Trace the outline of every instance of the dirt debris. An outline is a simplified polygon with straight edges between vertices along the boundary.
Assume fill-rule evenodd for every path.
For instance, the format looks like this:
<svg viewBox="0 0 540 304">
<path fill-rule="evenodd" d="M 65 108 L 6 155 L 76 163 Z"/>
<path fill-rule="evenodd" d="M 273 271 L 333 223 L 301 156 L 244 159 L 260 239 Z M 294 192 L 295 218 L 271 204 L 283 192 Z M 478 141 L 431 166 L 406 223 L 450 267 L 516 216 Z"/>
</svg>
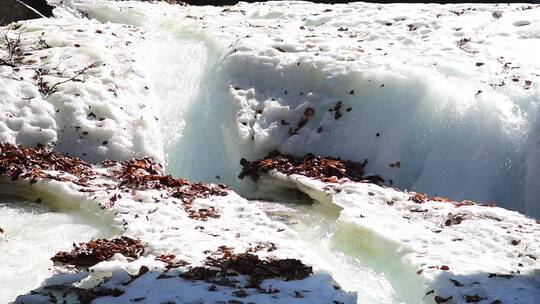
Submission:
<svg viewBox="0 0 540 304">
<path fill-rule="evenodd" d="M 85 185 L 87 181 L 95 175 L 90 165 L 79 159 L 74 157 L 63 156 L 53 152 L 42 145 L 38 145 L 35 149 L 22 146 L 17 146 L 6 143 L 0 144 L 0 175 L 8 176 L 14 181 L 21 179 L 24 180 L 29 180 L 33 183 L 40 178 L 49 178 L 61 181 L 69 181 L 68 177 L 54 176 L 44 171 L 58 171 L 75 176 L 77 180 L 73 182 L 79 185 Z"/>
<path fill-rule="evenodd" d="M 473 295 L 466 295 L 464 296 L 466 303 L 477 303 L 482 301 L 486 299 L 487 298 L 482 297 L 477 294 Z"/>
<path fill-rule="evenodd" d="M 444 226 L 448 226 L 457 225 L 461 224 L 462 221 L 466 219 L 466 215 L 461 213 L 455 214 L 449 213 L 444 223 Z"/>
<path fill-rule="evenodd" d="M 438 196 L 430 197 L 423 193 L 419 192 L 415 193 L 414 193 L 409 197 L 409 201 L 412 201 L 419 204 L 423 204 L 429 201 L 431 201 L 449 203 L 453 204 L 456 207 L 468 206 L 477 205 L 477 204 L 470 200 L 454 201 L 449 198 L 441 197 Z M 495 207 L 495 205 L 493 204 L 488 204 L 486 205 L 478 205 L 480 206 L 491 207 Z"/>
<path fill-rule="evenodd" d="M 334 117 L 337 121 L 339 119 L 344 115 L 341 113 L 341 109 L 343 105 L 343 103 L 342 101 L 338 101 L 333 108 L 329 109 L 329 112 L 334 112 Z"/>
<path fill-rule="evenodd" d="M 186 261 L 181 259 L 177 259 L 175 255 L 174 254 L 171 254 L 167 255 L 161 255 L 156 257 L 155 259 L 162 262 L 166 264 L 165 269 L 168 270 L 175 268 L 177 268 L 189 265 L 190 264 Z"/>
<path fill-rule="evenodd" d="M 103 287 L 99 285 L 95 287 L 87 289 L 76 287 L 71 286 L 67 287 L 60 285 L 54 285 L 50 286 L 44 287 L 45 290 L 54 291 L 62 291 L 62 297 L 60 298 L 65 300 L 62 302 L 56 297 L 51 293 L 46 294 L 50 297 L 51 303 L 66 303 L 65 299 L 67 295 L 71 294 L 75 296 L 80 304 L 91 304 L 93 300 L 104 297 L 118 297 L 124 294 L 124 291 L 118 288 L 111 289 Z"/>
</svg>

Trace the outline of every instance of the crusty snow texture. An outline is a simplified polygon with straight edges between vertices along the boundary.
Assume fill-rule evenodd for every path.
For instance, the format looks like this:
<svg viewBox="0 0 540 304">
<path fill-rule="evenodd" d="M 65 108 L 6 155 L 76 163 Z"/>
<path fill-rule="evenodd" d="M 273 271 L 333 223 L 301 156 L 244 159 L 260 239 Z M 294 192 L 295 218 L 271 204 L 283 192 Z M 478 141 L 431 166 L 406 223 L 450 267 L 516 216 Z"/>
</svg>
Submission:
<svg viewBox="0 0 540 304">
<path fill-rule="evenodd" d="M 192 218 L 185 209 L 180 199 L 164 197 L 159 190 L 122 191 L 117 188 L 123 181 L 102 176 L 91 180 L 88 185 L 79 186 L 69 181 L 59 181 L 47 178 L 40 178 L 30 185 L 29 180 L 14 182 L 2 177 L 0 186 L 9 187 L 12 193 L 32 199 L 40 198 L 85 210 L 104 219 L 122 235 L 143 241 L 149 246 L 144 256 L 135 260 L 117 254 L 110 260 L 96 264 L 87 271 L 76 270 L 69 267 L 58 266 L 53 276 L 43 282 L 41 287 L 26 295 L 19 296 L 15 303 L 54 303 L 52 295 L 59 301 L 76 302 L 76 293 L 68 287 L 118 289 L 125 291 L 120 297 L 100 297 L 92 303 L 128 303 L 133 299 L 144 298 L 145 303 L 215 303 L 239 300 L 258 303 L 331 303 L 335 301 L 342 303 L 355 303 L 356 296 L 339 289 L 329 274 L 321 268 L 325 263 L 311 256 L 294 232 L 281 223 L 271 221 L 260 209 L 232 192 L 225 196 L 212 196 L 208 198 L 194 200 L 191 209 L 215 208 L 220 217 L 203 220 Z M 263 258 L 294 258 L 314 266 L 314 274 L 302 280 L 292 281 L 269 279 L 262 282 L 261 289 L 244 288 L 245 294 L 238 295 L 238 288 L 216 285 L 202 280 L 192 281 L 177 276 L 192 267 L 203 266 L 206 258 L 221 246 L 226 246 L 238 254 L 259 246 L 263 249 L 254 253 Z M 166 264 L 155 259 L 162 255 L 174 255 L 177 261 L 183 260 L 189 264 L 167 272 L 165 278 L 157 277 L 166 271 Z M 92 167 L 95 173 L 121 169 L 118 165 L 114 167 Z M 137 275 L 143 265 L 151 270 L 133 281 L 132 276 Z M 66 172 L 48 171 L 51 176 L 71 177 Z M 235 278 L 241 282 L 246 280 L 240 276 Z"/>
<path fill-rule="evenodd" d="M 413 199 L 418 193 L 409 193 L 368 183 L 347 182 L 340 184 L 326 183 L 299 175 L 286 175 L 274 171 L 265 175 L 259 185 L 262 190 L 280 187 L 298 189 L 320 203 L 336 205 L 342 209 L 337 220 L 338 230 L 352 246 L 358 248 L 361 253 L 383 262 L 387 271 L 393 268 L 405 278 L 409 278 L 411 290 L 417 288 L 417 295 L 428 303 L 444 299 L 448 300 L 439 303 L 470 303 L 470 299 L 476 298 L 480 303 L 535 303 L 540 296 L 540 246 L 540 223 L 519 213 L 496 207 L 472 205 L 470 201 L 462 202 L 463 206 L 455 206 L 460 202 L 443 202 L 432 199 Z"/>
<path fill-rule="evenodd" d="M 167 165 L 190 178 L 209 180 L 218 175 L 229 184 L 237 183 L 235 177 L 239 169 L 237 162 L 240 156 L 255 160 L 275 148 L 298 155 L 309 152 L 358 160 L 369 159 L 368 170 L 392 180 L 401 188 L 483 202 L 495 201 L 500 205 L 533 215 L 540 216 L 540 193 L 536 183 L 540 166 L 540 146 L 538 142 L 538 102 L 540 98 L 540 66 L 535 50 L 540 48 L 540 6 L 527 4 L 387 5 L 356 3 L 345 5 L 328 5 L 281 1 L 252 4 L 243 3 L 232 7 L 189 7 L 155 4 L 150 10 L 148 3 L 134 2 L 71 1 L 71 5 L 100 20 L 148 26 L 205 43 L 210 58 L 199 63 L 206 68 L 195 98 L 196 106 L 176 116 L 185 122 L 185 128 L 179 131 L 178 151 L 183 156 Z M 307 107 L 314 110 L 305 125 L 298 128 Z M 196 160 L 202 155 L 208 156 L 208 165 L 201 167 Z M 397 161 L 401 163 L 400 168 L 388 166 Z M 192 152 L 181 149 L 187 145 Z"/>
<path fill-rule="evenodd" d="M 53 146 L 55 150 L 73 155 L 93 162 L 109 159 L 124 160 L 147 155 L 162 160 L 159 118 L 155 116 L 156 110 L 149 97 L 148 88 L 135 60 L 136 45 L 142 41 L 141 30 L 130 26 L 98 23 L 86 20 L 44 19 L 8 26 L 0 30 L 7 35 L 9 43 L 15 41 L 20 37 L 21 60 L 13 67 L 0 64 L 0 141 L 33 146 L 40 144 Z M 7 58 L 9 54 L 5 47 L 6 39 L 0 39 L 0 58 Z"/>
<path fill-rule="evenodd" d="M 370 4 L 328 5 L 281 1 L 223 7 L 195 7 L 143 2 L 84 0 L 66 0 L 55 11 L 59 18 L 28 21 L 2 28 L 10 43 L 21 37 L 19 51 L 9 54 L 4 39 L 0 39 L 0 60 L 13 59 L 12 64 L 0 64 L 0 141 L 28 145 L 42 144 L 91 162 L 151 156 L 164 163 L 162 135 L 162 117 L 173 119 L 181 126 L 168 149 L 167 171 L 196 180 L 225 182 L 247 193 L 246 186 L 237 180 L 239 158 L 257 159 L 272 149 L 299 155 L 309 152 L 369 162 L 368 173 L 380 174 L 400 188 L 483 202 L 493 202 L 532 215 L 540 216 L 540 155 L 538 109 L 540 90 L 540 7 L 533 5 L 386 5 Z M 410 194 L 366 184 L 343 184 L 339 194 L 317 182 L 294 177 L 273 178 L 273 182 L 291 184 L 318 200 L 343 207 L 338 223 L 347 241 L 361 253 L 377 258 L 401 274 L 420 298 L 429 303 L 452 297 L 454 303 L 477 301 L 481 296 L 483 302 L 530 303 L 539 298 L 538 266 L 539 250 L 538 224 L 522 215 L 502 209 L 474 206 L 455 207 L 447 203 L 416 203 L 408 200 Z M 210 303 L 235 299 L 232 289 L 219 287 L 217 292 L 210 292 L 206 283 L 191 283 L 177 277 L 157 280 L 155 275 L 165 266 L 153 258 L 160 254 L 174 254 L 196 265 L 204 259 L 203 251 L 227 245 L 240 252 L 258 242 L 275 242 L 279 250 L 272 253 L 279 257 L 292 257 L 317 266 L 315 275 L 301 281 L 272 281 L 263 286 L 280 289 L 278 295 L 249 292 L 242 302 L 271 303 L 310 303 L 355 302 L 354 296 L 334 289 L 331 277 L 321 270 L 325 264 L 310 256 L 293 232 L 270 220 L 260 210 L 235 194 L 194 201 L 196 206 L 215 206 L 223 217 L 202 222 L 190 219 L 181 207 L 170 200 L 156 204 L 159 193 L 147 191 L 125 196 L 110 209 L 100 209 L 110 198 L 99 191 L 92 199 L 68 182 L 42 180 L 19 194 L 32 195 L 37 190 L 58 196 L 108 219 L 127 235 L 150 243 L 149 255 L 132 262 L 120 256 L 95 266 L 89 274 L 53 276 L 45 285 L 76 283 L 88 288 L 108 278 L 104 286 L 126 289 L 122 298 L 107 298 L 103 303 L 146 297 L 148 302 Z M 170 73 L 182 58 L 182 49 L 198 53 L 191 65 L 202 67 L 199 72 Z M 172 106 L 174 95 L 190 83 L 190 106 Z M 127 286 L 121 285 L 144 264 L 152 270 Z M 45 289 L 20 298 L 20 302 L 43 302 Z M 463 213 L 461 224 L 445 226 L 449 213 Z M 196 41 L 197 47 L 186 47 L 186 41 Z M 162 70 L 164 77 L 146 77 Z M 309 290 L 299 299 L 297 290 Z M 192 77 L 201 78 L 194 86 Z M 169 54 L 164 61 L 159 53 Z"/>
</svg>

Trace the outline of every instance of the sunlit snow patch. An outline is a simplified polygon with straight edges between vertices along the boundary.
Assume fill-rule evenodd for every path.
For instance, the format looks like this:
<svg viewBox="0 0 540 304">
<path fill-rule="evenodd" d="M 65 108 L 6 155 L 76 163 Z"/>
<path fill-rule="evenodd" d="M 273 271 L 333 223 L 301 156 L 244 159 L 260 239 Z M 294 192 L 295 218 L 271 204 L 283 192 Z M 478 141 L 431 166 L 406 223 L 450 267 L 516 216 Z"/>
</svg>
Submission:
<svg viewBox="0 0 540 304">
<path fill-rule="evenodd" d="M 384 5 L 365 3 L 330 5 L 283 1 L 254 4 L 242 3 L 232 8 L 177 6 L 136 2 L 72 1 L 74 7 L 101 21 L 127 23 L 148 29 L 150 33 L 165 32 L 166 43 L 154 43 L 153 53 L 143 53 L 153 63 L 162 63 L 164 72 L 156 78 L 157 96 L 164 101 L 165 125 L 182 125 L 173 132 L 178 144 L 170 146 L 169 169 L 191 179 L 226 183 L 245 193 L 245 184 L 237 183 L 238 159 L 260 157 L 272 149 L 298 154 L 309 152 L 358 160 L 369 159 L 369 170 L 392 180 L 397 187 L 483 202 L 496 201 L 499 205 L 533 215 L 540 214 L 535 180 L 539 161 L 537 139 L 538 122 L 539 68 L 534 55 L 524 51 L 540 47 L 537 6 L 455 5 Z M 188 110 L 183 106 L 171 114 L 171 89 L 190 106 Z M 314 111 L 307 121 L 301 123 L 308 107 Z M 397 161 L 401 163 L 399 170 L 388 166 Z M 154 60 L 162 53 L 166 54 L 161 61 Z M 179 65 L 185 66 L 178 76 Z"/>
<path fill-rule="evenodd" d="M 0 142 L 33 146 L 38 144 L 54 146 L 55 150 L 77 156 L 88 161 L 96 162 L 106 159 L 124 160 L 144 156 L 150 156 L 162 160 L 162 155 L 159 119 L 149 94 L 149 84 L 141 71 L 135 55 L 137 46 L 143 39 L 140 29 L 123 25 L 103 25 L 97 22 L 83 19 L 41 19 L 18 23 L 1 29 L 9 43 L 16 45 L 22 54 L 12 66 L 0 63 Z M 0 39 L 0 62 L 10 56 L 4 40 Z"/>
<path fill-rule="evenodd" d="M 18 296 L 40 286 L 43 280 L 55 273 L 50 269 L 54 266 L 50 259 L 57 251 L 69 249 L 72 243 L 86 241 L 92 238 L 108 237 L 114 233 L 112 227 L 101 224 L 83 211 L 63 208 L 57 208 L 44 202 L 36 203 L 23 199 L 7 196 L 0 194 L 0 227 L 3 231 L 0 235 L 0 284 L 0 303 L 7 303 L 14 300 Z"/>
<path fill-rule="evenodd" d="M 194 183 L 163 175 L 160 165 L 147 158 L 125 162 L 106 161 L 94 166 L 75 158 L 56 154 L 44 148 L 32 149 L 2 143 L 0 150 L 1 186 L 13 193 L 21 193 L 33 199 L 37 195 L 61 197 L 60 203 L 90 211 L 119 231 L 116 236 L 126 237 L 146 248 L 134 254 L 117 248 L 124 246 L 113 240 L 74 245 L 86 248 L 79 254 L 61 253 L 55 254 L 55 268 L 50 278 L 43 281 L 40 287 L 18 297 L 15 303 L 48 302 L 50 298 L 71 303 L 90 298 L 107 303 L 125 303 L 128 299 L 143 298 L 150 303 L 174 302 L 179 299 L 186 303 L 203 301 L 211 303 L 239 298 L 258 303 L 290 302 L 307 303 L 330 303 L 334 301 L 351 304 L 357 301 L 355 293 L 347 293 L 336 284 L 320 259 L 309 252 L 297 239 L 297 235 L 282 224 L 270 220 L 261 210 L 222 185 Z M 102 244 L 96 250 L 95 243 Z"/>
</svg>

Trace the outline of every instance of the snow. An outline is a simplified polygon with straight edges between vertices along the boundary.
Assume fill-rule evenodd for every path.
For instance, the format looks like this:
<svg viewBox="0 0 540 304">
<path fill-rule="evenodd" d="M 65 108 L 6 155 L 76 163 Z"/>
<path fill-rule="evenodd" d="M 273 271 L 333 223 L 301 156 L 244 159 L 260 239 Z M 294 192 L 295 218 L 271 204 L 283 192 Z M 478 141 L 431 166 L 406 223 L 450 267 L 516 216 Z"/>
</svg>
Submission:
<svg viewBox="0 0 540 304">
<path fill-rule="evenodd" d="M 445 5 L 366 4 L 330 5 L 283 1 L 220 7 L 197 7 L 127 1 L 66 0 L 54 10 L 57 18 L 33 20 L 2 29 L 14 40 L 21 32 L 23 59 L 16 68 L 0 64 L 0 142 L 30 145 L 42 144 L 93 163 L 106 159 L 121 160 L 149 156 L 164 164 L 168 173 L 195 181 L 224 182 L 245 197 L 256 197 L 253 184 L 237 180 L 240 158 L 256 159 L 273 149 L 300 155 L 308 152 L 357 160 L 369 159 L 368 173 L 380 174 L 399 188 L 479 202 L 489 202 L 536 217 L 540 216 L 540 191 L 537 186 L 540 171 L 539 126 L 540 68 L 535 50 L 540 47 L 540 19 L 539 6 L 483 4 Z M 223 217 L 203 222 L 190 219 L 175 201 L 154 202 L 158 192 L 141 192 L 118 201 L 112 209 L 101 210 L 110 198 L 102 191 L 92 197 L 78 192 L 75 184 L 43 180 L 31 187 L 6 181 L 9 191 L 32 200 L 41 196 L 98 216 L 108 226 L 123 229 L 122 235 L 140 238 L 152 245 L 148 255 L 133 262 L 118 256 L 74 277 L 63 270 L 42 283 L 91 287 L 106 278 L 105 286 L 126 289 L 124 296 L 95 301 L 110 304 L 147 296 L 149 302 L 236 300 L 230 287 L 211 293 L 206 283 L 186 281 L 180 278 L 156 280 L 164 265 L 154 259 L 156 255 L 173 253 L 195 265 L 207 257 L 203 252 L 225 244 L 240 252 L 258 242 L 276 242 L 278 257 L 294 257 L 316 267 L 316 275 L 298 282 L 268 282 L 282 291 L 274 297 L 254 293 L 241 300 L 263 303 L 287 302 L 328 303 L 332 299 L 352 304 L 357 296 L 333 289 L 333 277 L 347 291 L 358 292 L 358 299 L 367 303 L 433 303 L 433 296 L 452 297 L 458 304 L 469 294 L 510 303 L 529 303 L 539 296 L 538 263 L 526 254 L 538 257 L 538 226 L 532 219 L 504 209 L 470 206 L 457 208 L 467 218 L 460 224 L 441 228 L 449 212 L 456 212 L 452 205 L 430 202 L 421 205 L 408 201 L 410 193 L 366 184 L 345 184 L 339 193 L 323 189 L 325 185 L 305 178 L 272 176 L 271 184 L 280 184 L 267 196 L 276 199 L 283 184 L 302 190 L 334 211 L 320 215 L 316 207 L 273 207 L 291 219 L 290 228 L 265 216 L 273 213 L 267 203 L 249 202 L 232 192 L 227 196 L 196 200 L 196 207 L 216 206 Z M 145 264 L 152 270 L 127 286 L 122 285 Z M 35 295 L 26 295 L 18 300 L 44 302 L 44 288 Z M 57 92 L 40 91 L 40 69 L 49 88 L 56 86 Z M 519 269 L 521 273 L 511 278 L 489 277 L 488 273 L 506 274 Z M 294 298 L 297 289 L 309 289 L 304 298 Z M 0 41 L 0 59 L 6 56 L 5 44 Z M 509 245 L 515 237 L 522 241 L 517 245 Z M 449 266 L 449 271 L 441 271 L 440 265 Z M 459 288 L 450 278 L 465 285 Z M 410 212 L 415 208 L 428 211 Z"/>
<path fill-rule="evenodd" d="M 468 296 L 477 296 L 490 303 L 498 300 L 504 303 L 534 303 L 540 296 L 540 263 L 537 258 L 540 254 L 540 223 L 519 213 L 502 208 L 474 205 L 463 205 L 458 207 L 452 203 L 428 199 L 422 204 L 411 199 L 415 194 L 367 183 L 346 182 L 341 184 L 324 183 L 301 175 L 287 175 L 273 171 L 257 182 L 262 195 L 275 192 L 280 188 L 298 189 L 320 203 L 334 206 L 341 209 L 335 223 L 337 227 L 330 238 L 342 243 L 349 256 L 353 256 L 363 261 L 368 261 L 374 270 L 386 273 L 394 288 L 400 289 L 407 303 L 432 302 L 436 296 L 446 299 L 451 298 L 450 303 L 465 303 Z"/>
<path fill-rule="evenodd" d="M 94 162 L 109 159 L 122 160 L 145 156 L 151 156 L 163 160 L 158 118 L 154 115 L 157 111 L 149 96 L 147 84 L 135 59 L 136 47 L 129 49 L 124 46 L 140 43 L 142 39 L 140 29 L 121 25 L 103 25 L 92 21 L 76 19 L 39 19 L 3 29 L 12 40 L 21 37 L 21 48 L 24 55 L 21 63 L 14 67 L 0 65 L 0 76 L 2 83 L 0 90 L 0 141 L 33 146 L 39 144 L 54 146 L 56 150 Z M 42 74 L 42 80 L 51 90 L 57 84 L 55 93 L 39 87 L 40 78 L 38 74 Z M 96 65 L 74 79 L 82 81 L 68 81 L 90 65 Z M 3 47 L 0 51 L 0 58 L 8 55 Z"/>
<path fill-rule="evenodd" d="M 143 297 L 151 303 L 173 301 L 211 303 L 239 299 L 235 294 L 238 288 L 218 286 L 216 291 L 209 287 L 214 284 L 204 281 L 192 281 L 178 277 L 178 273 L 186 272 L 190 267 L 202 266 L 210 253 L 217 251 L 219 246 L 227 246 L 236 253 L 242 253 L 259 244 L 266 246 L 274 244 L 275 250 L 264 250 L 253 253 L 263 258 L 294 258 L 313 266 L 314 274 L 302 280 L 294 281 L 285 281 L 274 279 L 263 281 L 263 291 L 253 288 L 245 288 L 247 295 L 243 300 L 259 303 L 328 303 L 334 301 L 342 303 L 356 303 L 356 295 L 339 289 L 327 270 L 325 262 L 312 254 L 299 242 L 297 234 L 283 224 L 270 220 L 263 211 L 231 191 L 226 195 L 195 199 L 191 208 L 195 210 L 214 207 L 220 218 L 197 219 L 190 216 L 180 199 L 165 195 L 159 190 L 137 190 L 124 192 L 117 187 L 124 181 L 111 177 L 107 172 L 122 170 L 118 163 L 114 167 L 95 165 L 91 169 L 97 175 L 88 181 L 88 185 L 78 185 L 72 181 L 55 180 L 55 176 L 67 176 L 65 171 L 48 171 L 51 177 L 39 178 L 32 184 L 27 181 L 14 181 L 4 177 L 0 179 L 2 192 L 7 192 L 32 200 L 38 198 L 77 210 L 85 210 L 103 221 L 102 225 L 118 231 L 115 235 L 123 235 L 148 243 L 148 251 L 140 259 L 129 259 L 118 254 L 113 259 L 96 264 L 87 271 L 78 271 L 58 264 L 53 270 L 53 275 L 41 282 L 41 287 L 18 297 L 14 303 L 43 303 L 43 296 L 51 295 L 72 303 L 76 293 L 65 289 L 71 286 L 86 288 L 99 287 L 124 290 L 124 294 L 118 297 L 101 297 L 93 303 L 125 303 L 131 299 Z M 159 256 L 172 254 L 190 264 L 169 272 L 174 278 L 158 278 L 165 270 L 166 264 L 155 259 Z M 136 275 L 143 265 L 151 270 L 133 282 L 131 275 Z M 296 292 L 300 292 L 304 297 L 298 297 Z M 15 256 L 6 256 L 8 261 Z M 118 199 L 111 202 L 113 196 Z M 263 292 L 277 289 L 275 292 Z M 24 284 L 24 289 L 31 286 Z"/>
<path fill-rule="evenodd" d="M 540 46 L 538 6 L 482 4 L 474 5 L 386 5 L 359 3 L 344 5 L 326 5 L 303 2 L 268 2 L 261 4 L 242 3 L 233 7 L 187 7 L 156 4 L 148 11 L 148 3 L 93 1 L 72 1 L 71 5 L 98 20 L 134 24 L 183 37 L 181 44 L 170 43 L 172 50 L 189 40 L 195 40 L 198 55 L 193 60 L 204 72 L 185 69 L 201 81 L 198 89 L 192 85 L 193 78 L 175 76 L 189 90 L 190 102 L 196 105 L 188 111 L 181 107 L 175 112 L 183 127 L 174 132 L 178 139 L 169 148 L 172 156 L 168 158 L 168 170 L 196 180 L 217 181 L 216 174 L 243 193 L 249 191 L 236 180 L 239 157 L 256 158 L 275 148 L 294 154 L 314 153 L 369 161 L 369 170 L 390 179 L 401 188 L 484 202 L 496 201 L 503 206 L 538 216 L 538 192 L 535 184 L 538 162 L 537 126 L 540 71 L 534 50 Z M 315 113 L 304 127 L 293 133 L 307 107 L 313 108 Z M 342 100 L 339 120 L 330 111 Z M 202 153 L 209 162 L 201 167 L 196 160 Z M 401 161 L 400 169 L 390 168 L 389 164 Z M 184 54 L 192 54 L 194 45 Z"/>
</svg>

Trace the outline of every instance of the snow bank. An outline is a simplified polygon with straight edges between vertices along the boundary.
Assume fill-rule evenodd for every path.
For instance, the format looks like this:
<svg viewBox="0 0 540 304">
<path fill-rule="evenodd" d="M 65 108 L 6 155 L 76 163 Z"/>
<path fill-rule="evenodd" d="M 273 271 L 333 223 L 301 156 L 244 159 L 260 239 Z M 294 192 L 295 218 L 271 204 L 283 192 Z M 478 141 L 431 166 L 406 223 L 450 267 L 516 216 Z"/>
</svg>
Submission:
<svg viewBox="0 0 540 304">
<path fill-rule="evenodd" d="M 535 184 L 538 162 L 538 110 L 540 71 L 534 52 L 540 45 L 540 23 L 537 6 L 517 5 L 384 5 L 360 3 L 345 5 L 326 5 L 303 2 L 270 2 L 259 4 L 242 4 L 230 7 L 186 7 L 156 4 L 150 9 L 147 3 L 112 3 L 105 1 L 70 1 L 72 6 L 99 20 L 141 25 L 149 29 L 172 32 L 173 36 L 195 41 L 196 53 L 204 54 L 201 60 L 194 58 L 204 73 L 194 72 L 193 77 L 202 81 L 197 87 L 190 84 L 192 77 L 176 77 L 182 84 L 186 84 L 193 107 L 186 111 L 183 107 L 170 122 L 181 121 L 182 126 L 168 148 L 172 156 L 167 159 L 168 170 L 198 180 L 217 181 L 217 175 L 240 190 L 247 190 L 234 178 L 239 169 L 236 162 L 241 156 L 249 158 L 259 157 L 276 148 L 289 153 L 302 154 L 309 152 L 358 160 L 368 159 L 370 170 L 391 179 L 398 187 L 482 202 L 497 201 L 500 205 L 538 216 L 538 195 Z M 199 166 L 195 160 L 201 155 L 207 156 L 207 166 Z M 314 113 L 306 119 L 302 116 L 309 107 Z M 388 167 L 397 161 L 401 163 L 400 169 Z M 193 54 L 193 47 L 187 47 L 186 54 Z"/>
<path fill-rule="evenodd" d="M 145 156 L 151 156 L 163 160 L 159 120 L 147 82 L 136 58 L 136 47 L 143 39 L 140 29 L 129 26 L 99 23 L 80 19 L 44 19 L 14 24 L 2 30 L 14 50 L 10 54 L 5 39 L 0 39 L 0 60 L 12 58 L 10 64 L 0 64 L 0 141 L 34 146 L 40 144 L 51 146 L 55 149 L 93 162 L 109 159 L 122 160 Z"/>
<path fill-rule="evenodd" d="M 281 188 L 298 189 L 320 203 L 334 205 L 341 208 L 336 224 L 338 228 L 332 237 L 351 256 L 370 262 L 373 269 L 387 274 L 394 287 L 405 291 L 406 303 L 478 303 L 532 303 L 540 297 L 540 266 L 539 257 L 540 223 L 515 212 L 500 208 L 476 205 L 469 201 L 459 202 L 444 201 L 440 198 L 428 198 L 415 192 L 405 192 L 368 183 L 326 183 L 300 175 L 287 175 L 273 171 L 261 177 L 258 186 L 263 193 L 274 192 Z"/>
</svg>

